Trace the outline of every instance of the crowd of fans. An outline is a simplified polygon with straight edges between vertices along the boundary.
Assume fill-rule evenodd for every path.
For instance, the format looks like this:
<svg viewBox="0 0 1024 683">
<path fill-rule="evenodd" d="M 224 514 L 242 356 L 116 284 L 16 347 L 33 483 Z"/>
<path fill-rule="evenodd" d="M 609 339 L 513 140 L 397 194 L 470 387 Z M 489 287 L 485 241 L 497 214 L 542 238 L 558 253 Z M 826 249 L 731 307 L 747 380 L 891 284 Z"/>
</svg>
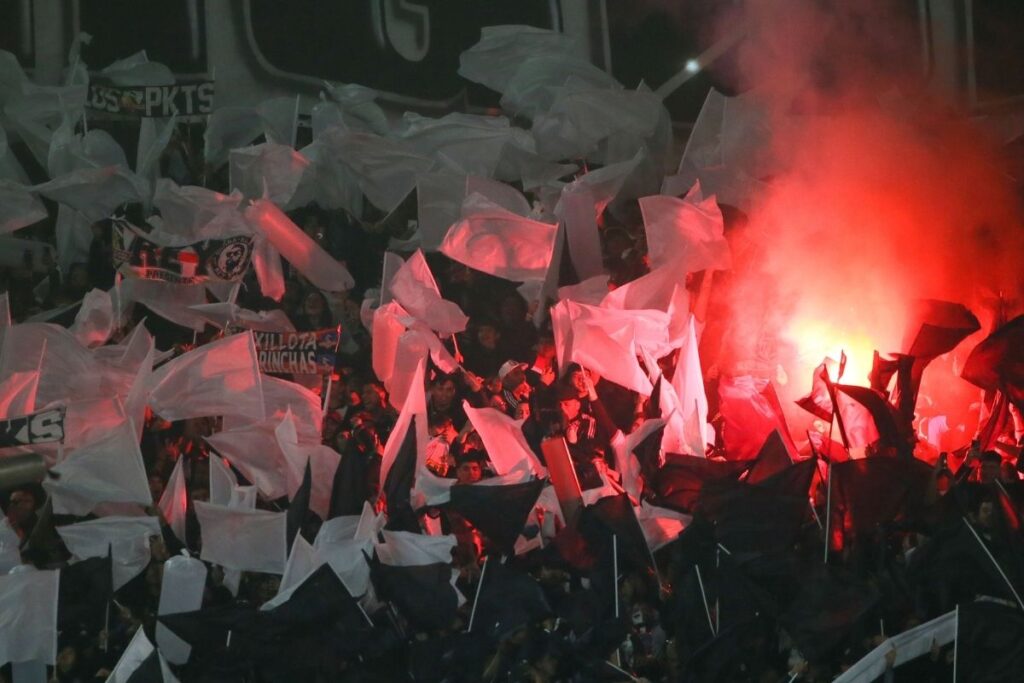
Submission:
<svg viewBox="0 0 1024 683">
<path fill-rule="evenodd" d="M 514 554 L 457 511 L 444 505 L 416 508 L 413 519 L 392 517 L 387 528 L 439 530 L 457 539 L 451 560 L 465 603 L 431 624 L 400 598 L 376 601 L 360 627 L 343 627 L 331 616 L 305 646 L 278 634 L 256 649 L 232 641 L 196 645 L 188 664 L 172 667 L 181 681 L 650 681 L 830 681 L 889 638 L 960 607 L 958 644 L 937 638 L 925 654 L 903 663 L 898 646 L 890 650 L 884 681 L 950 681 L 955 657 L 962 671 L 988 672 L 961 680 L 1014 680 L 1022 651 L 1024 571 L 1019 513 L 1024 502 L 1016 452 L 965 448 L 927 464 L 914 458 L 827 459 L 810 452 L 806 460 L 772 464 L 769 476 L 753 475 L 775 456 L 767 444 L 757 459 L 739 462 L 724 449 L 720 430 L 708 453 L 639 457 L 644 482 L 640 500 L 622 494 L 612 446 L 617 433 L 632 434 L 651 414 L 651 401 L 573 363 L 559 368 L 550 318 L 541 324 L 514 284 L 433 253 L 426 255 L 441 294 L 469 316 L 467 330 L 443 342 L 461 367 L 449 374 L 429 363 L 425 380 L 428 467 L 433 474 L 467 486 L 495 476 L 487 451 L 464 408 L 492 408 L 520 422 L 524 439 L 543 464 L 545 439 L 563 437 L 581 489 L 591 502 L 574 521 L 534 516 Z M 264 298 L 251 271 L 242 284 L 236 303 L 253 311 L 282 310 L 300 332 L 341 326 L 341 337 L 331 382 L 311 381 L 326 396 L 321 441 L 341 455 L 328 516 L 360 515 L 366 505 L 389 508 L 380 488 L 382 456 L 399 417 L 372 366 L 373 341 L 361 309 L 375 297 L 391 235 L 371 228 L 382 218 L 308 205 L 289 214 L 298 227 L 350 270 L 356 285 L 347 292 L 322 292 L 285 263 L 286 289 L 280 302 Z M 55 682 L 105 681 L 139 627 L 154 641 L 164 562 L 184 551 L 197 558 L 204 542 L 193 504 L 210 499 L 210 436 L 222 427 L 215 417 L 169 422 L 150 412 L 139 437 L 153 501 L 159 500 L 177 463 L 183 462 L 189 505 L 184 543 L 164 523 L 146 570 L 113 593 L 105 612 L 61 620 Z M 96 222 L 88 260 L 62 270 L 30 257 L 0 273 L 15 323 L 37 319 L 68 325 L 86 292 L 113 288 L 112 223 Z M 3 492 L 4 510 L 24 561 L 42 568 L 68 568 L 71 555 L 53 529 L 81 518 L 54 514 L 41 487 L 32 484 Z M 634 201 L 602 215 L 602 257 L 613 289 L 648 272 L 643 229 Z M 207 615 L 265 603 L 276 595 L 282 577 L 245 571 L 237 588 L 212 564 L 201 607 Z M 211 326 L 198 334 L 136 304 L 132 321 L 145 321 L 159 348 L 185 352 L 224 334 Z M 631 517 L 642 503 L 676 512 L 686 529 L 666 543 L 630 543 Z M 694 311 L 705 317 L 711 289 L 710 271 L 688 276 Z M 325 520 L 308 511 L 299 526 L 309 542 Z M 21 234 L 51 241 L 53 224 L 44 221 Z M 175 170 L 179 184 L 200 184 L 201 179 L 180 162 Z M 286 510 L 290 501 L 259 498 L 258 509 Z M 728 232 L 743 216 L 725 206 Z M 715 384 L 709 373 L 708 396 L 715 416 Z M 216 174 L 211 174 L 210 189 L 227 191 Z M 89 587 L 72 583 L 61 590 L 79 594 Z M 1016 442 L 1012 421 L 1004 425 L 1009 442 Z M 118 342 L 134 325 L 126 325 L 110 339 Z M 675 361 L 670 356 L 663 370 L 670 379 Z M 0 675 L 11 681 L 10 665 Z"/>
</svg>

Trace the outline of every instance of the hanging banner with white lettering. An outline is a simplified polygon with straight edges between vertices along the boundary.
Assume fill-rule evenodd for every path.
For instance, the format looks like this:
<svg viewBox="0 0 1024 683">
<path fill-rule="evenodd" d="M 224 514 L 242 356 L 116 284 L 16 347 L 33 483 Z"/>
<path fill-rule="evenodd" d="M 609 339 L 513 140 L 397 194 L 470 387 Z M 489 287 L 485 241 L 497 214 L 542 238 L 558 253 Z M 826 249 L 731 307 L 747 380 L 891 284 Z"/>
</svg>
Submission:
<svg viewBox="0 0 1024 683">
<path fill-rule="evenodd" d="M 260 370 L 267 373 L 328 374 L 334 371 L 335 363 L 341 328 L 339 327 L 301 332 L 253 332 Z"/>
<path fill-rule="evenodd" d="M 207 240 L 178 247 L 162 246 L 152 241 L 138 228 L 123 220 L 115 218 L 113 236 L 113 266 L 125 276 L 157 280 L 179 284 L 196 284 L 213 281 L 236 282 L 243 278 L 249 266 L 253 251 L 253 239 L 247 235 Z"/>
<path fill-rule="evenodd" d="M 41 410 L 25 416 L 10 418 L 0 422 L 0 447 L 7 447 L 28 445 L 42 443 L 64 442 L 64 429 L 65 407 Z"/>
<path fill-rule="evenodd" d="M 90 82 L 86 106 L 95 111 L 121 117 L 166 117 L 177 116 L 181 121 L 192 117 L 203 117 L 212 112 L 214 85 L 211 81 L 180 82 L 173 85 L 157 86 L 118 86 L 101 81 Z"/>
</svg>

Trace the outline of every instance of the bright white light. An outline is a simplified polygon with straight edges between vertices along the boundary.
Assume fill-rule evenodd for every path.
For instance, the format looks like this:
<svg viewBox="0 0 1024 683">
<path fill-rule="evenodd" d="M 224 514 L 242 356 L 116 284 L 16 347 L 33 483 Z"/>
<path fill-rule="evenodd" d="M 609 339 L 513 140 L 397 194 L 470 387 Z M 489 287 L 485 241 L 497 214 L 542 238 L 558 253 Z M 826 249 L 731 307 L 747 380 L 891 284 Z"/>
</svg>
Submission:
<svg viewBox="0 0 1024 683">
<path fill-rule="evenodd" d="M 699 62 L 695 59 L 688 59 L 685 64 L 685 70 L 690 73 L 695 73 L 699 71 L 700 67 Z"/>
</svg>

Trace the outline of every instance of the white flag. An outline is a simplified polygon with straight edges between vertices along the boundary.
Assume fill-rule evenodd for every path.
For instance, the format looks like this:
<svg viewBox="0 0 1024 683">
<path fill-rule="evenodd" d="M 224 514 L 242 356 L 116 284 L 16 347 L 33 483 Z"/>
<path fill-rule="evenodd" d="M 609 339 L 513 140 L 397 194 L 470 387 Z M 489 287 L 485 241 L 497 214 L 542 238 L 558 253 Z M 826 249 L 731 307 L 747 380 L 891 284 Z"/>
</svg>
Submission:
<svg viewBox="0 0 1024 683">
<path fill-rule="evenodd" d="M 552 107 L 557 88 L 568 82 L 583 83 L 595 88 L 608 89 L 622 89 L 621 84 L 609 73 L 578 54 L 539 53 L 527 56 L 517 64 L 514 73 L 507 83 L 500 102 L 503 109 L 530 118 L 547 111 Z"/>
<path fill-rule="evenodd" d="M 36 398 L 40 375 L 38 371 L 10 372 L 0 383 L 0 419 L 4 419 L 32 414 L 36 409 Z"/>
<path fill-rule="evenodd" d="M 39 199 L 32 194 L 27 187 L 7 180 L 0 180 L 0 234 L 6 234 L 38 222 L 46 218 L 48 214 L 45 207 Z"/>
<path fill-rule="evenodd" d="M 698 344 L 695 318 L 691 313 L 688 317 L 687 334 L 681 347 L 671 384 L 678 398 L 683 427 L 682 444 L 665 445 L 665 451 L 703 455 L 706 449 L 708 405 L 698 352 Z"/>
<path fill-rule="evenodd" d="M 522 25 L 483 26 L 480 40 L 460 55 L 459 75 L 471 81 L 482 84 L 498 92 L 504 92 L 509 83 L 525 60 L 536 55 L 568 56 L 578 52 L 580 48 L 574 39 L 560 32 Z"/>
<path fill-rule="evenodd" d="M 486 116 L 453 112 L 437 119 L 429 118 L 407 111 L 403 118 L 399 138 L 414 152 L 426 158 L 444 161 L 446 165 L 453 165 L 463 172 L 489 178 L 494 175 L 512 133 L 508 119 L 501 116 Z"/>
<path fill-rule="evenodd" d="M 286 563 L 286 512 L 276 513 L 260 510 L 241 510 L 195 501 L 194 506 L 202 531 L 202 546 L 201 559 L 235 570 L 282 574 Z"/>
<path fill-rule="evenodd" d="M 658 429 L 664 426 L 665 422 L 660 419 L 647 419 L 636 429 L 627 435 L 618 430 L 613 437 L 611 443 L 615 459 L 615 468 L 620 476 L 622 486 L 631 497 L 639 499 L 642 491 L 641 470 L 639 462 L 634 454 L 635 448 Z"/>
<path fill-rule="evenodd" d="M 0 575 L 6 574 L 13 568 L 21 564 L 20 547 L 20 539 L 5 516 L 0 522 Z"/>
<path fill-rule="evenodd" d="M 231 302 L 192 305 L 190 309 L 214 326 L 225 329 L 230 325 L 242 327 L 256 331 L 277 332 L 291 332 L 295 331 L 294 325 L 283 310 L 277 309 L 262 311 L 254 311 L 243 308 Z"/>
<path fill-rule="evenodd" d="M 933 647 L 942 647 L 957 639 L 958 627 L 958 611 L 952 611 L 887 639 L 877 646 L 835 679 L 833 683 L 870 683 L 883 677 L 888 670 L 932 651 Z M 889 661 L 888 654 L 895 652 L 894 660 Z"/>
<path fill-rule="evenodd" d="M 232 149 L 229 154 L 229 164 L 232 189 L 238 189 L 246 198 L 256 199 L 264 198 L 279 206 L 286 206 L 296 193 L 303 175 L 310 165 L 310 161 L 287 144 L 262 143 L 254 146 Z"/>
<path fill-rule="evenodd" d="M 409 392 L 387 441 L 381 460 L 379 482 L 380 490 L 383 490 L 388 474 L 400 451 L 409 429 L 416 427 L 417 463 L 425 462 L 425 449 L 428 436 L 426 421 L 426 400 L 424 394 L 424 375 L 425 363 L 422 359 L 417 366 L 409 386 Z"/>
<path fill-rule="evenodd" d="M 414 188 L 417 174 L 432 171 L 436 162 L 419 154 L 407 143 L 364 132 L 343 132 L 333 129 L 320 139 L 329 145 L 327 152 L 343 165 L 349 177 L 354 178 L 369 201 L 383 212 L 390 213 L 403 201 Z"/>
<path fill-rule="evenodd" d="M 232 106 L 218 107 L 208 116 L 204 133 L 204 158 L 208 167 L 217 168 L 227 160 L 230 150 L 247 146 L 264 132 L 264 124 L 256 109 L 252 107 Z"/>
<path fill-rule="evenodd" d="M 285 594 L 290 595 L 319 565 L 316 560 L 314 548 L 301 534 L 296 534 L 278 589 L 277 598 Z"/>
<path fill-rule="evenodd" d="M 108 340 L 115 326 L 113 306 L 110 293 L 99 289 L 92 289 L 83 299 L 80 308 L 70 329 L 72 333 L 83 346 L 90 347 L 100 346 Z"/>
<path fill-rule="evenodd" d="M 158 615 L 176 614 L 201 609 L 207 575 L 206 565 L 197 559 L 183 555 L 179 555 L 169 559 L 164 563 L 158 611 Z M 188 659 L 191 647 L 158 620 L 156 627 L 156 641 L 161 651 L 173 664 L 184 664 Z"/>
<path fill-rule="evenodd" d="M 331 292 L 346 291 L 354 287 L 354 280 L 343 264 L 332 257 L 318 244 L 297 226 L 271 201 L 260 199 L 251 204 L 245 211 L 245 215 L 253 229 L 263 236 L 273 247 L 315 286 L 322 290 Z"/>
<path fill-rule="evenodd" d="M 289 417 L 279 419 L 271 418 L 258 423 L 216 433 L 204 438 L 216 451 L 227 459 L 248 480 L 253 483 L 266 498 L 271 500 L 286 496 L 289 492 L 289 465 L 279 445 L 275 435 L 277 427 Z"/>
<path fill-rule="evenodd" d="M 691 516 L 671 510 L 651 505 L 644 500 L 638 509 L 635 509 L 637 518 L 651 552 L 654 552 L 675 540 L 684 529 L 693 521 Z"/>
<path fill-rule="evenodd" d="M 209 502 L 216 505 L 228 506 L 231 500 L 233 490 L 238 484 L 236 477 L 225 462 L 215 454 L 211 454 L 209 458 Z"/>
<path fill-rule="evenodd" d="M 488 407 L 476 409 L 464 400 L 463 407 L 469 420 L 479 435 L 496 474 L 504 475 L 518 469 L 525 469 L 540 477 L 546 475 L 546 470 L 541 464 L 527 443 L 522 431 L 522 425 L 525 420 L 516 420 L 496 409 Z"/>
<path fill-rule="evenodd" d="M 176 81 L 174 74 L 167 66 L 161 63 L 150 61 L 145 50 L 141 50 L 127 57 L 116 61 L 99 71 L 103 76 L 114 84 L 120 86 L 173 86 Z"/>
<path fill-rule="evenodd" d="M 376 545 L 377 553 L 382 563 L 394 566 L 419 566 L 437 563 L 451 564 L 452 560 L 451 553 L 457 543 L 454 535 L 432 536 L 408 532 L 383 530 L 382 534 L 385 542 Z"/>
<path fill-rule="evenodd" d="M 421 251 L 417 250 L 394 274 L 389 284 L 391 294 L 409 314 L 424 322 L 432 329 L 443 335 L 450 335 L 465 330 L 468 318 L 456 304 L 442 298 L 430 269 Z"/>
<path fill-rule="evenodd" d="M 57 604 L 59 580 L 59 571 L 38 571 L 29 569 L 0 577 L 0 614 L 4 615 L 0 623 L 0 664 L 38 660 L 50 665 L 55 665 L 57 646 Z"/>
<path fill-rule="evenodd" d="M 117 590 L 145 570 L 151 560 L 150 538 L 161 534 L 159 520 L 155 517 L 132 517 L 113 516 L 57 527 L 57 531 L 65 545 L 75 559 L 82 560 L 94 557 L 106 558 L 109 550 L 112 557 L 113 589 Z"/>
<path fill-rule="evenodd" d="M 729 246 L 724 236 L 724 224 L 722 214 L 714 197 L 700 200 L 700 189 L 698 183 L 684 199 L 660 195 L 644 197 L 639 200 L 643 216 L 652 268 L 663 266 L 674 266 L 686 272 L 695 272 L 706 269 L 727 270 L 732 266 Z"/>
<path fill-rule="evenodd" d="M 194 312 L 191 307 L 205 302 L 207 289 L 203 284 L 180 284 L 148 279 L 130 277 L 122 280 L 118 286 L 110 292 L 114 308 L 124 316 L 130 314 L 132 304 L 140 303 L 167 320 L 198 332 L 205 328 L 206 322 L 203 317 Z"/>
<path fill-rule="evenodd" d="M 224 195 L 202 187 L 194 186 L 179 186 L 170 179 L 160 179 L 157 183 L 153 198 L 153 204 L 160 212 L 162 220 L 160 224 L 161 232 L 168 235 L 175 235 L 182 244 L 192 243 L 206 239 L 224 237 L 220 232 L 221 223 L 213 220 L 225 214 L 239 214 L 237 208 L 242 199 L 241 194 L 236 192 L 229 195 Z M 238 229 L 243 229 L 242 225 L 238 224 Z"/>
<path fill-rule="evenodd" d="M 503 208 L 479 194 L 472 194 L 463 204 L 463 218 L 449 230 L 439 250 L 452 259 L 483 272 L 514 281 L 544 280 L 554 249 L 557 226 L 522 217 Z"/>
<path fill-rule="evenodd" d="M 118 427 L 96 442 L 78 447 L 71 455 L 50 470 L 60 478 L 44 480 L 43 486 L 52 497 L 54 513 L 63 514 L 88 515 L 99 503 L 137 503 L 143 506 L 152 505 L 152 499 L 136 433 L 131 420 L 124 420 Z"/>
<path fill-rule="evenodd" d="M 34 187 L 35 191 L 54 201 L 65 205 L 84 215 L 91 221 L 100 221 L 112 215 L 115 209 L 124 203 L 144 201 L 149 195 L 148 183 L 125 168 L 113 166 L 101 168 L 81 168 Z"/>
<path fill-rule="evenodd" d="M 106 683 L 127 683 L 147 658 L 153 654 L 155 649 L 153 645 L 146 636 L 143 628 L 140 624 L 135 634 L 116 665 L 106 680 Z M 163 683 L 177 683 L 177 679 L 170 670 L 161 652 L 156 652 L 160 664 L 161 676 Z"/>
<path fill-rule="evenodd" d="M 158 503 L 158 507 L 164 519 L 179 540 L 184 544 L 186 543 L 186 519 L 188 503 L 187 488 L 183 468 L 184 457 L 179 457 L 174 467 L 164 490 Z"/>
<path fill-rule="evenodd" d="M 168 362 L 153 373 L 149 385 L 149 404 L 158 415 L 170 421 L 216 415 L 230 415 L 246 417 L 264 414 L 259 367 L 252 332 L 230 336 L 202 346 Z"/>
</svg>

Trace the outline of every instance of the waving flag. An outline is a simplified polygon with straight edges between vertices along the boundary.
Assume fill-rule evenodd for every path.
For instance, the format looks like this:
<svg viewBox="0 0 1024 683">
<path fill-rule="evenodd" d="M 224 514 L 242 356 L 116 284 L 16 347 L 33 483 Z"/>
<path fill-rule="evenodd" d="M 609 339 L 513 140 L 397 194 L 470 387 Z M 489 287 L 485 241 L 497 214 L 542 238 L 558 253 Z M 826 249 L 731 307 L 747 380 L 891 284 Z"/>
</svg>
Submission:
<svg viewBox="0 0 1024 683">
<path fill-rule="evenodd" d="M 527 443 L 522 431 L 523 420 L 516 420 L 493 408 L 474 408 L 464 401 L 463 407 L 469 420 L 479 435 L 496 474 L 503 475 L 519 469 L 533 472 L 538 478 L 547 472 Z"/>
<path fill-rule="evenodd" d="M 417 250 L 394 274 L 389 284 L 391 294 L 409 314 L 422 321 L 440 334 L 449 335 L 465 330 L 468 318 L 455 303 L 442 299 L 436 283 L 421 250 Z"/>
<path fill-rule="evenodd" d="M 161 534 L 159 520 L 155 517 L 135 517 L 112 516 L 58 527 L 57 532 L 74 558 L 80 560 L 96 557 L 112 557 L 112 584 L 115 591 L 143 572 L 151 561 L 150 538 Z"/>
<path fill-rule="evenodd" d="M 528 219 L 510 212 L 478 194 L 468 196 L 463 206 L 463 218 L 450 228 L 439 250 L 452 259 L 483 272 L 517 282 L 528 280 L 543 280 L 552 257 L 557 226 Z"/>
<path fill-rule="evenodd" d="M 230 336 L 195 349 L 166 363 L 154 372 L 149 383 L 149 404 L 156 413 L 170 421 L 214 415 L 229 415 L 246 417 L 264 414 L 261 380 L 252 332 Z"/>
<path fill-rule="evenodd" d="M 1018 316 L 996 330 L 976 346 L 970 354 L 961 373 L 962 377 L 970 383 L 987 390 L 1002 390 L 1012 402 L 1019 406 L 1024 405 L 1024 316 Z"/>
<path fill-rule="evenodd" d="M 85 295 L 80 308 L 71 327 L 71 331 L 83 346 L 90 347 L 100 346 L 106 342 L 114 329 L 118 326 L 114 318 L 113 304 L 109 293 L 98 289 L 93 289 Z"/>
<path fill-rule="evenodd" d="M 453 112 L 436 119 L 426 117 L 410 112 L 405 113 L 397 137 L 422 157 L 444 161 L 448 165 L 453 165 L 464 172 L 484 177 L 493 177 L 512 132 L 508 119 L 502 116 L 486 116 Z"/>
<path fill-rule="evenodd" d="M 720 410 L 724 419 L 723 434 L 727 457 L 731 460 L 749 460 L 755 458 L 766 438 L 777 428 L 782 435 L 791 459 L 797 459 L 797 450 L 791 438 L 774 388 L 769 381 L 746 376 L 723 379 L 719 387 Z"/>
<path fill-rule="evenodd" d="M 216 433 L 204 438 L 216 451 L 228 459 L 230 463 L 268 499 L 272 500 L 288 495 L 290 478 L 294 479 L 294 474 L 290 473 L 290 464 L 282 451 L 276 436 L 276 431 L 280 424 L 289 419 L 287 415 L 282 419 L 271 418 L 255 424 Z"/>
<path fill-rule="evenodd" d="M 500 103 L 502 109 L 531 118 L 550 109 L 554 103 L 554 97 L 558 87 L 570 81 L 602 89 L 622 89 L 621 84 L 610 74 L 579 54 L 543 53 L 525 55 L 516 65 L 515 70 L 505 85 Z"/>
<path fill-rule="evenodd" d="M 39 661 L 49 665 L 56 664 L 57 642 L 57 607 L 60 571 L 23 571 L 0 577 L 0 612 L 5 616 L 0 626 L 0 663 Z"/>
<path fill-rule="evenodd" d="M 826 357 L 816 368 L 813 375 L 811 392 L 806 396 L 796 401 L 797 405 L 824 421 L 831 423 L 834 409 L 830 389 L 831 381 L 829 371 L 830 367 L 835 368 L 837 364 L 833 359 Z M 843 364 L 845 364 L 845 354 L 843 354 Z M 837 376 L 837 382 L 842 376 Z"/>
<path fill-rule="evenodd" d="M 157 650 L 146 636 L 141 624 L 108 677 L 106 683 L 134 683 L 138 681 L 149 683 L 177 683 L 178 679 L 172 673 L 161 651 Z"/>
<path fill-rule="evenodd" d="M 713 196 L 697 202 L 693 193 L 699 194 L 699 184 L 683 200 L 661 195 L 645 197 L 639 200 L 643 216 L 652 268 L 671 264 L 687 272 L 695 272 L 706 269 L 727 270 L 731 267 L 731 258 L 728 244 L 724 237 L 724 220 Z"/>
<path fill-rule="evenodd" d="M 188 505 L 188 491 L 185 480 L 183 467 L 184 457 L 179 457 L 173 469 L 166 486 L 157 505 L 164 519 L 175 535 L 183 544 L 187 544 L 186 537 L 186 521 Z"/>
<path fill-rule="evenodd" d="M 408 142 L 382 137 L 371 133 L 334 130 L 329 131 L 319 139 L 327 145 L 326 153 L 335 155 L 338 162 L 343 165 L 349 177 L 354 178 L 370 203 L 386 213 L 393 211 L 414 190 L 417 174 L 432 171 L 436 162 L 421 155 Z"/>
<path fill-rule="evenodd" d="M 6 234 L 38 222 L 46 218 L 48 214 L 42 202 L 30 192 L 29 188 L 7 180 L 0 180 L 0 234 Z"/>
<path fill-rule="evenodd" d="M 39 381 L 39 371 L 34 371 L 9 373 L 0 384 L 0 419 L 6 419 L 19 416 L 27 416 L 35 411 L 37 393 Z"/>
<path fill-rule="evenodd" d="M 576 42 L 567 35 L 551 30 L 519 25 L 503 25 L 482 27 L 480 41 L 460 54 L 459 75 L 473 82 L 479 83 L 498 92 L 503 93 L 525 58 L 537 55 L 570 55 L 578 50 Z"/>
<path fill-rule="evenodd" d="M 125 203 L 142 201 L 148 197 L 149 191 L 146 182 L 126 169 L 117 166 L 100 168 L 82 168 L 34 187 L 35 191 L 54 201 L 67 206 L 84 215 L 91 221 L 99 221 L 111 216 L 116 208 Z"/>
<path fill-rule="evenodd" d="M 229 154 L 229 165 L 232 190 L 239 190 L 245 197 L 256 199 L 263 198 L 279 206 L 287 207 L 299 188 L 300 182 L 310 164 L 309 160 L 286 144 L 268 143 L 232 149 Z"/>
<path fill-rule="evenodd" d="M 980 324 L 975 316 L 961 304 L 937 300 L 922 300 L 914 302 L 911 320 L 906 329 L 902 346 L 907 355 L 923 359 L 930 359 L 951 351 L 964 339 L 980 329 Z"/>
<path fill-rule="evenodd" d="M 698 352 L 698 344 L 695 318 L 691 313 L 688 317 L 687 333 L 680 351 L 672 379 L 671 384 L 678 398 L 682 422 L 682 445 L 685 444 L 685 449 L 665 448 L 674 452 L 689 452 L 695 455 L 701 455 L 705 452 L 708 441 L 708 405 Z"/>
<path fill-rule="evenodd" d="M 260 199 L 251 204 L 245 211 L 246 218 L 257 232 L 263 235 L 270 244 L 315 286 L 325 291 L 335 292 L 350 290 L 354 285 L 354 280 L 343 264 L 333 258 L 318 244 L 297 226 L 271 201 Z"/>
<path fill-rule="evenodd" d="M 200 524 L 203 541 L 201 559 L 220 565 L 228 569 L 282 574 L 286 563 L 286 512 L 277 513 L 260 510 L 242 510 L 196 501 L 194 507 Z"/>
<path fill-rule="evenodd" d="M 47 480 L 42 484 L 52 497 L 54 513 L 61 514 L 87 515 L 102 503 L 137 503 L 145 507 L 153 503 L 139 447 L 139 441 L 131 421 L 125 419 L 118 427 L 96 442 L 79 447 L 67 458 L 51 469 L 60 478 Z"/>
<path fill-rule="evenodd" d="M 159 210 L 161 218 L 159 230 L 163 234 L 176 236 L 180 243 L 191 243 L 225 237 L 225 227 L 231 226 L 247 234 L 251 232 L 242 222 L 235 223 L 232 215 L 242 216 L 237 209 L 243 197 L 237 191 L 227 196 L 199 186 L 179 186 L 171 180 L 165 178 L 157 181 L 153 199 L 154 206 Z"/>
</svg>

